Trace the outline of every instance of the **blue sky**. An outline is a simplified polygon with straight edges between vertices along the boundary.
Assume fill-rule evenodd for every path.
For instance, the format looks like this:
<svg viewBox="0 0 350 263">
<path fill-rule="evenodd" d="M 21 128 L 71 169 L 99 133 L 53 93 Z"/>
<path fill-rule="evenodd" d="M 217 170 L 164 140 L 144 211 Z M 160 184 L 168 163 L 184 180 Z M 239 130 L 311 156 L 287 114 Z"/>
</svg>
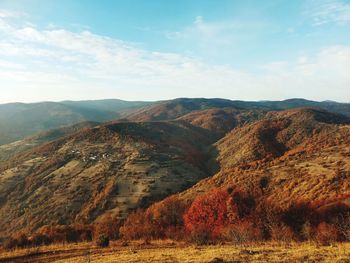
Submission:
<svg viewBox="0 0 350 263">
<path fill-rule="evenodd" d="M 93 1 L 85 0 L 0 0 L 0 87 L 1 91 L 0 102 L 22 101 L 26 102 L 48 100 L 118 98 L 132 100 L 154 100 L 178 97 L 220 97 L 249 100 L 281 99 L 300 97 L 317 100 L 329 99 L 350 102 L 350 0 L 273 0 L 269 1 L 237 0 L 132 0 L 128 1 L 108 0 Z"/>
</svg>

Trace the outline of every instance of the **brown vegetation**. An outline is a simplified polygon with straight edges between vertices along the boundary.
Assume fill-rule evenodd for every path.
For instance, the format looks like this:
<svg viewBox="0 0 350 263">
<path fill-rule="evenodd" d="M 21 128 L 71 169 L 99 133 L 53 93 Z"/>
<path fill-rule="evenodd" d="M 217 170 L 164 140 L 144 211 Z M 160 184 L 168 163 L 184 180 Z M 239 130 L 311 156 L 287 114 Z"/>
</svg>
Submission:
<svg viewBox="0 0 350 263">
<path fill-rule="evenodd" d="M 122 238 L 126 243 L 140 238 L 147 244 L 154 239 L 169 239 L 204 244 L 220 242 L 231 242 L 239 244 L 271 240 L 287 242 L 313 241 L 323 245 L 349 240 L 350 160 L 349 150 L 350 132 L 348 118 L 316 109 L 300 109 L 281 112 L 259 113 L 224 109 L 220 111 L 210 109 L 185 115 L 191 110 L 175 108 L 173 114 L 180 120 L 167 122 L 129 123 L 112 123 L 83 131 L 19 155 L 0 167 L 0 205 L 2 234 L 7 235 L 18 232 L 3 243 L 7 248 L 28 247 L 52 243 L 73 243 L 93 240 L 98 246 L 107 247 L 110 241 Z M 217 143 L 212 145 L 226 123 L 236 127 Z M 214 172 L 216 167 L 219 171 L 214 176 L 201 180 Z M 215 166 L 217 160 L 220 167 Z"/>
<path fill-rule="evenodd" d="M 350 241 L 348 235 L 350 215 L 350 206 L 344 203 L 349 197 L 341 197 L 336 200 L 323 201 L 322 206 L 318 203 L 292 203 L 288 208 L 281 208 L 267 202 L 256 203 L 253 197 L 243 192 L 230 189 L 215 189 L 196 198 L 187 210 L 183 210 L 183 214 L 176 214 L 178 219 L 183 217 L 184 221 L 159 220 L 159 218 L 168 219 L 174 215 L 172 210 L 159 210 L 154 206 L 145 211 L 140 211 L 128 217 L 121 231 L 123 237 L 129 239 L 156 239 L 168 237 L 166 234 L 169 227 L 190 234 L 185 236 L 190 238 L 196 243 L 203 244 L 223 240 L 239 243 L 270 240 L 287 242 L 311 240 L 324 244 L 342 241 Z M 172 197 L 169 202 L 176 200 L 177 206 L 179 201 Z M 157 218 L 153 217 L 155 210 L 158 214 Z"/>
</svg>

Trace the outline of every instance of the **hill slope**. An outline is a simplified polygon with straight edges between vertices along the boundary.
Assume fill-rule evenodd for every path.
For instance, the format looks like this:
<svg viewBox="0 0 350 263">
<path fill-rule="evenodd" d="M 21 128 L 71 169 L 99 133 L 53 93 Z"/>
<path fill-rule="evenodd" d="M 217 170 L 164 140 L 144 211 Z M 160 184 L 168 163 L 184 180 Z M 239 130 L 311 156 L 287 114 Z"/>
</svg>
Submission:
<svg viewBox="0 0 350 263">
<path fill-rule="evenodd" d="M 146 206 L 153 202 L 169 195 L 186 189 L 208 175 L 207 156 L 207 148 L 213 141 L 210 134 L 205 130 L 180 122 L 120 123 L 104 125 L 85 130 L 44 145 L 29 152 L 25 152 L 2 164 L 0 172 L 0 233 L 4 234 L 21 229 L 31 231 L 45 224 L 63 224 L 75 222 L 92 222 L 110 214 L 124 216 L 131 209 L 142 206 Z"/>
<path fill-rule="evenodd" d="M 238 126 L 242 126 L 247 124 L 258 120 L 264 117 L 267 112 L 260 110 L 242 110 L 234 108 L 214 108 L 210 109 L 194 111 L 183 116 L 177 119 L 183 121 L 187 122 L 193 125 L 210 131 L 216 134 L 221 137 L 234 128 Z"/>
<path fill-rule="evenodd" d="M 271 112 L 264 119 L 248 125 L 234 129 L 216 144 L 218 154 L 217 158 L 221 167 L 219 172 L 214 176 L 201 181 L 189 189 L 176 195 L 185 202 L 189 202 L 199 195 L 211 190 L 215 187 L 230 187 L 237 188 L 281 206 L 287 206 L 294 201 L 312 201 L 330 199 L 336 196 L 350 194 L 350 122 L 348 117 L 343 116 L 316 109 L 299 109 L 280 112 Z"/>
<path fill-rule="evenodd" d="M 318 109 L 307 108 L 278 112 L 270 112 L 261 120 L 252 124 L 236 128 L 218 142 L 216 144 L 219 154 L 219 160 L 223 168 L 230 168 L 243 163 L 248 163 L 252 161 L 264 159 L 272 159 L 281 156 L 288 151 L 293 149 L 308 139 L 321 135 L 330 136 L 338 130 L 337 125 L 350 123 L 350 118 Z"/>
</svg>

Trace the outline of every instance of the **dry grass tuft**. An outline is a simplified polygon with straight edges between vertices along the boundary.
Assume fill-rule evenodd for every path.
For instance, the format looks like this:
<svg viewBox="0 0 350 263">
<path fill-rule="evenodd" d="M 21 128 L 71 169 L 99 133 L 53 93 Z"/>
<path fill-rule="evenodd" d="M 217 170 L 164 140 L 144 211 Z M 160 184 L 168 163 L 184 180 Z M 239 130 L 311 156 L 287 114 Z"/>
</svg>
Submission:
<svg viewBox="0 0 350 263">
<path fill-rule="evenodd" d="M 98 248 L 92 243 L 87 243 L 63 245 L 54 245 L 37 248 L 21 250 L 16 250 L 8 252 L 0 252 L 0 262 L 63 262 L 67 263 L 80 262 L 87 262 L 87 261 L 99 263 L 118 262 L 349 262 L 350 258 L 350 243 L 336 243 L 330 246 L 318 246 L 312 243 L 258 243 L 242 246 L 235 246 L 231 244 L 204 246 L 196 246 L 183 243 L 176 243 L 169 240 L 167 241 L 154 241 L 148 245 L 142 245 L 142 241 L 134 241 L 126 246 L 122 246 L 121 242 L 113 242 L 109 248 L 103 249 Z"/>
</svg>

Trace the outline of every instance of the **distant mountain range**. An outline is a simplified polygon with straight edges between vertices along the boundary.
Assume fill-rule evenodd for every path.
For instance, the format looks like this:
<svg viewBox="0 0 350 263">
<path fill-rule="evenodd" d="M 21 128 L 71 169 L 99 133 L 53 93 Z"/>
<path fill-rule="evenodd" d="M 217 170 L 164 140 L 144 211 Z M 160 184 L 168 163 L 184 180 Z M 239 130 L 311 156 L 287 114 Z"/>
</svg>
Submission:
<svg viewBox="0 0 350 263">
<path fill-rule="evenodd" d="M 293 99 L 281 101 L 261 101 L 253 102 L 233 100 L 217 99 L 196 99 L 181 98 L 173 100 L 152 102 L 132 101 L 125 101 L 113 99 L 109 100 L 48 102 L 34 103 L 25 104 L 21 103 L 0 104 L 0 145 L 13 142 L 46 130 L 72 125 L 81 122 L 102 122 L 121 119 L 125 118 L 132 121 L 145 121 L 168 120 L 177 118 L 194 111 L 213 108 L 257 109 L 264 110 L 282 110 L 300 107 L 318 107 L 330 111 L 346 115 L 350 115 L 350 104 L 346 103 L 339 103 L 330 101 L 318 102 L 301 99 Z"/>
<path fill-rule="evenodd" d="M 0 104 L 0 145 L 22 139 L 33 134 L 47 130 L 88 121 L 101 122 L 120 118 L 129 112 L 149 104 L 148 102 L 130 102 L 119 100 L 98 100 L 94 101 L 77 101 L 51 102 L 31 103 L 27 104 L 21 103 Z"/>
</svg>

